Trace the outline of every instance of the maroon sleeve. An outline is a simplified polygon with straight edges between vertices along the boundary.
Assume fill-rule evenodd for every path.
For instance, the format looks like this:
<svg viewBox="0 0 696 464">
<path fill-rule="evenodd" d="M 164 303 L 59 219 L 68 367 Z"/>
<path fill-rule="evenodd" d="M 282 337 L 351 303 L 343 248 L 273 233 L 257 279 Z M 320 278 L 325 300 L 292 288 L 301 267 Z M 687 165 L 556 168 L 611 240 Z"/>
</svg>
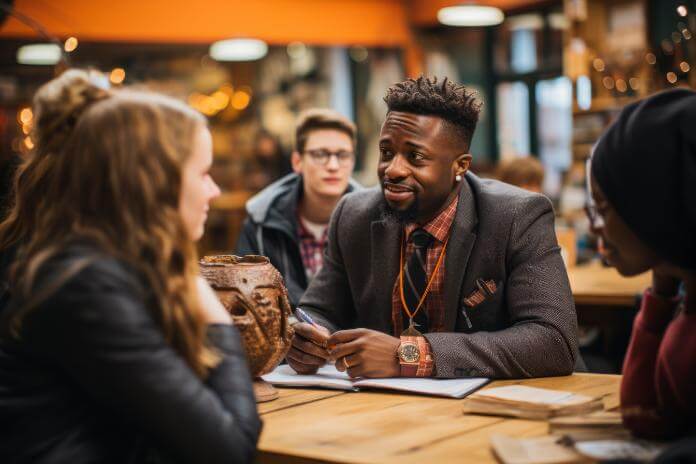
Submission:
<svg viewBox="0 0 696 464">
<path fill-rule="evenodd" d="M 667 299 L 656 296 L 649 289 L 644 292 L 640 310 L 634 322 L 632 335 L 624 363 L 621 390 L 621 406 L 624 424 L 635 434 L 639 436 L 656 438 L 669 433 L 668 423 L 661 417 L 656 382 L 656 375 L 658 356 L 665 333 L 680 299 Z"/>
</svg>

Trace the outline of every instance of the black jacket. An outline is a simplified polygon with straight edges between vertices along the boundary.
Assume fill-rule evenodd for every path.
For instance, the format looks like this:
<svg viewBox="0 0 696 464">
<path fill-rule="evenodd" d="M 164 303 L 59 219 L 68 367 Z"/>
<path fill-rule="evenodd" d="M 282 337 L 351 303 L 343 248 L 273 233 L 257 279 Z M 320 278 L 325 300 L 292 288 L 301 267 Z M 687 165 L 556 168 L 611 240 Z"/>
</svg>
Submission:
<svg viewBox="0 0 696 464">
<path fill-rule="evenodd" d="M 32 295 L 54 282 L 74 264 L 88 258 L 88 264 L 50 297 L 24 316 L 20 339 L 11 338 L 4 330 L 0 345 L 0 463 L 118 463 L 157 462 L 226 463 L 252 461 L 261 426 L 257 412 L 249 373 L 238 333 L 232 325 L 213 325 L 208 328 L 209 339 L 222 355 L 222 361 L 210 374 L 206 381 L 201 381 L 165 340 L 147 306 L 148 294 L 143 284 L 127 266 L 85 245 L 71 245 L 42 267 Z M 15 292 L 4 316 L 12 315 L 23 303 Z"/>
<path fill-rule="evenodd" d="M 303 191 L 302 176 L 293 173 L 286 176 L 270 185 L 249 200 L 246 205 L 247 215 L 235 251 L 236 255 L 255 254 L 267 256 L 271 262 L 283 275 L 292 307 L 296 307 L 308 285 L 308 281 L 300 253 L 298 236 L 297 209 L 298 201 Z M 351 179 L 346 193 L 362 189 L 361 185 Z"/>
<path fill-rule="evenodd" d="M 4 250 L 0 251 L 0 315 L 2 314 L 10 299 L 9 274 L 12 263 L 14 261 L 18 246 L 15 245 Z"/>
</svg>

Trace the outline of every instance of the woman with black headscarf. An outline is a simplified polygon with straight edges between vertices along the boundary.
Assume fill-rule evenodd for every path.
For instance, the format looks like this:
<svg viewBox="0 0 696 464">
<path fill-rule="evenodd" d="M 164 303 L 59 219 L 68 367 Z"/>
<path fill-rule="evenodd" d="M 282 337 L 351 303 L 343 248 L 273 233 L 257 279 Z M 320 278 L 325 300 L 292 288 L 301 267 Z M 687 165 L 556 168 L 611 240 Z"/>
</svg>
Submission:
<svg viewBox="0 0 696 464">
<path fill-rule="evenodd" d="M 640 311 L 635 319 L 632 336 L 624 364 L 621 391 L 622 412 L 625 425 L 640 437 L 662 438 L 693 434 L 696 414 L 696 91 L 677 89 L 658 94 L 626 107 L 600 140 L 593 153 L 589 178 L 590 201 L 588 213 L 593 231 L 599 236 L 603 258 L 623 275 L 630 276 L 652 270 L 653 284 L 643 295 Z"/>
</svg>

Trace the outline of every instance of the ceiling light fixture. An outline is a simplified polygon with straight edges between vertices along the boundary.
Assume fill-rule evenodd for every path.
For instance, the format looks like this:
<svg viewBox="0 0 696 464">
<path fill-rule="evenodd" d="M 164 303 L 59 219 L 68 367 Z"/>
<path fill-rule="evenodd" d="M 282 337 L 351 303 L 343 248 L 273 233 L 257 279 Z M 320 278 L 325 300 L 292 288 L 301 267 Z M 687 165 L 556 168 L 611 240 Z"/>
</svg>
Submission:
<svg viewBox="0 0 696 464">
<path fill-rule="evenodd" d="M 505 18 L 504 14 L 501 9 L 494 7 L 469 4 L 453 6 L 443 8 L 439 10 L 437 16 L 440 23 L 450 26 L 464 26 L 468 27 L 481 26 L 493 26 L 502 23 Z"/>
<path fill-rule="evenodd" d="M 60 61 L 63 53 L 61 47 L 56 44 L 50 43 L 42 43 L 40 44 L 32 44 L 19 47 L 17 54 L 17 61 L 19 64 L 30 65 L 54 65 Z"/>
<path fill-rule="evenodd" d="M 218 61 L 254 61 L 262 58 L 268 53 L 268 46 L 264 41 L 257 39 L 228 39 L 215 42 L 210 46 L 209 54 L 212 58 Z"/>
</svg>

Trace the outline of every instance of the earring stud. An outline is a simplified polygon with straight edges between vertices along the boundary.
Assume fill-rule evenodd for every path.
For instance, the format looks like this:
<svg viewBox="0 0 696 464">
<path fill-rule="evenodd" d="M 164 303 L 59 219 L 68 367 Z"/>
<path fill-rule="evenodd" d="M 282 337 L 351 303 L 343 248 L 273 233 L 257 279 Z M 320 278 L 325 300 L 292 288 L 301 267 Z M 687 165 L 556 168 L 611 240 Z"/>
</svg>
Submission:
<svg viewBox="0 0 696 464">
<path fill-rule="evenodd" d="M 458 174 L 455 176 L 455 180 L 458 182 L 460 182 L 462 180 L 462 176 Z"/>
</svg>

